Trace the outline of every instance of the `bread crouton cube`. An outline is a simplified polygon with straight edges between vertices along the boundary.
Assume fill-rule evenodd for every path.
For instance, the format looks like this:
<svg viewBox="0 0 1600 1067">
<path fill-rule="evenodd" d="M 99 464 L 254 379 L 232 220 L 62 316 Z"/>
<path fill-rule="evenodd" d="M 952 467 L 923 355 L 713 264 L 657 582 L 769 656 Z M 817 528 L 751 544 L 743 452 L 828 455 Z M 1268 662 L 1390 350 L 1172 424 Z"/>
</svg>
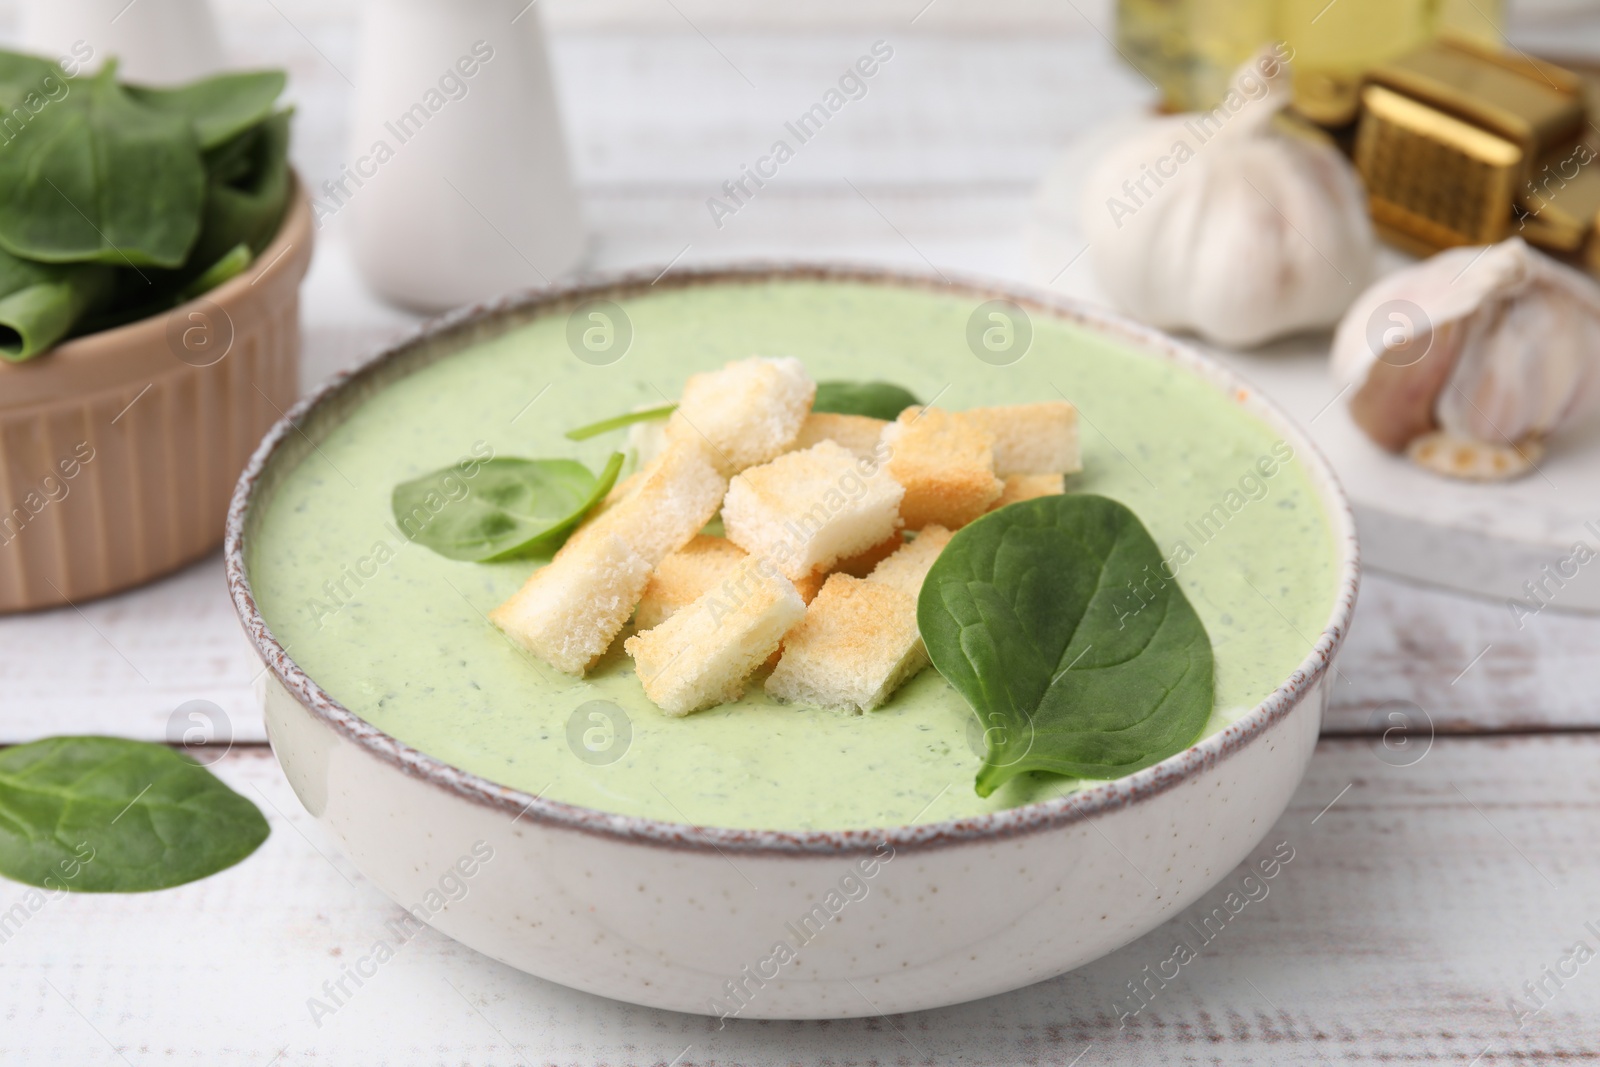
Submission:
<svg viewBox="0 0 1600 1067">
<path fill-rule="evenodd" d="M 1082 470 L 1078 430 L 1078 414 L 1075 406 L 1063 399 L 1012 405 L 974 408 L 960 413 L 963 418 L 993 436 L 994 473 L 1002 478 L 1015 474 L 1074 473 Z"/>
<path fill-rule="evenodd" d="M 934 523 L 954 530 L 983 514 L 1004 489 L 994 472 L 993 436 L 976 424 L 942 409 L 910 407 L 884 429 L 883 440 L 891 451 L 887 464 L 889 474 L 906 489 L 900 508 L 906 529 L 915 530 Z"/>
<path fill-rule="evenodd" d="M 748 556 L 743 550 L 724 538 L 701 534 L 695 536 L 687 545 L 663 559 L 650 578 L 635 612 L 634 623 L 640 631 L 652 629 L 711 589 L 721 584 Z"/>
<path fill-rule="evenodd" d="M 901 548 L 907 542 L 899 530 L 889 537 L 863 551 L 836 561 L 830 571 L 848 574 L 854 577 L 863 578 L 867 577 L 877 565 Z"/>
<path fill-rule="evenodd" d="M 995 510 L 1008 504 L 1050 495 L 1061 495 L 1064 491 L 1064 474 L 1013 474 L 1005 477 L 1003 493 L 991 506 L 990 510 Z"/>
<path fill-rule="evenodd" d="M 898 510 L 904 489 L 869 460 L 861 460 L 833 441 L 823 441 L 803 451 L 787 453 L 766 464 L 748 469 L 731 481 L 721 512 L 727 537 L 755 557 L 769 559 L 786 577 L 795 580 L 826 569 L 836 561 L 868 549 L 889 537 L 900 525 Z"/>
<path fill-rule="evenodd" d="M 805 616 L 806 606 L 792 583 L 760 560 L 747 560 L 731 583 L 739 597 L 731 599 L 722 587 L 707 592 L 656 627 L 627 639 L 624 646 L 633 659 L 646 695 L 667 714 L 679 716 L 740 697 L 747 678 L 777 650 L 785 635 Z"/>
<path fill-rule="evenodd" d="M 951 531 L 941 526 L 927 526 L 911 540 L 876 566 L 868 576 L 869 580 L 896 588 L 914 598 L 919 597 L 926 575 L 952 536 Z"/>
<path fill-rule="evenodd" d="M 727 476 L 768 461 L 791 448 L 810 409 L 817 388 L 797 358 L 752 358 L 728 363 L 720 370 L 691 375 L 685 385 L 677 410 L 670 416 L 665 431 L 667 440 L 694 440 L 709 444 Z"/>
<path fill-rule="evenodd" d="M 643 471 L 629 491 L 577 530 L 548 565 L 533 573 L 519 592 L 489 614 L 490 619 L 517 643 L 565 672 L 582 674 L 599 659 L 628 620 L 645 589 L 654 568 L 671 553 L 689 542 L 716 512 L 728 484 L 704 444 L 674 442 Z"/>
<path fill-rule="evenodd" d="M 904 682 L 929 662 L 916 626 L 916 598 L 893 586 L 836 573 L 831 575 L 801 621 L 785 639 L 782 657 L 764 685 L 769 694 L 783 700 L 864 712 L 879 706 Z"/>
<path fill-rule="evenodd" d="M 564 547 L 550 564 L 536 571 L 516 594 L 489 613 L 490 620 L 520 646 L 564 672 L 581 675 L 601 657 L 626 622 L 650 577 L 652 565 L 619 536 L 598 536 Z"/>
<path fill-rule="evenodd" d="M 641 631 L 653 628 L 709 591 L 729 582 L 749 554 L 725 538 L 702 534 L 697 536 L 681 549 L 666 557 L 651 576 L 635 612 L 634 625 Z M 809 576 L 794 583 L 804 602 L 809 603 L 819 591 L 823 576 Z"/>
<path fill-rule="evenodd" d="M 806 449 L 824 440 L 831 440 L 860 457 L 872 457 L 879 446 L 882 430 L 889 424 L 884 420 L 858 415 L 814 412 L 807 416 L 793 445 L 793 451 Z"/>
</svg>

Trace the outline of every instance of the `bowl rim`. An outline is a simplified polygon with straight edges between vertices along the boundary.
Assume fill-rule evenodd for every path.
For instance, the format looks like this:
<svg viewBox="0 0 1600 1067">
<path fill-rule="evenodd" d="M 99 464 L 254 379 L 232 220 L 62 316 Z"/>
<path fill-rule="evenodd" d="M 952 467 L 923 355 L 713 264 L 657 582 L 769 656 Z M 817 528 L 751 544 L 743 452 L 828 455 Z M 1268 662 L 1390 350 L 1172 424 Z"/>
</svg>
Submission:
<svg viewBox="0 0 1600 1067">
<path fill-rule="evenodd" d="M 869 851 L 883 844 L 913 852 L 1054 830 L 1162 794 L 1230 757 L 1288 715 L 1323 679 L 1347 632 L 1360 581 L 1359 550 L 1350 502 L 1325 456 L 1288 415 L 1241 376 L 1187 344 L 1116 315 L 1039 288 L 976 277 L 828 261 L 747 261 L 738 263 L 597 273 L 457 309 L 424 322 L 318 387 L 290 409 L 264 437 L 237 482 L 227 517 L 224 553 L 228 588 L 244 630 L 269 671 L 309 713 L 369 754 L 457 797 L 536 823 L 623 842 L 717 854 L 842 855 Z M 601 811 L 502 786 L 399 741 L 341 705 L 292 660 L 258 611 L 245 566 L 246 524 L 263 474 L 311 413 L 422 347 L 470 334 L 474 327 L 587 300 L 720 283 L 756 283 L 773 280 L 855 282 L 1011 301 L 1028 311 L 1046 314 L 1174 363 L 1196 374 L 1278 433 L 1305 466 L 1327 514 L 1339 560 L 1338 583 L 1330 618 L 1297 668 L 1259 704 L 1216 733 L 1148 768 L 1059 797 L 981 815 L 928 823 L 835 830 L 781 830 L 693 825 Z"/>
</svg>

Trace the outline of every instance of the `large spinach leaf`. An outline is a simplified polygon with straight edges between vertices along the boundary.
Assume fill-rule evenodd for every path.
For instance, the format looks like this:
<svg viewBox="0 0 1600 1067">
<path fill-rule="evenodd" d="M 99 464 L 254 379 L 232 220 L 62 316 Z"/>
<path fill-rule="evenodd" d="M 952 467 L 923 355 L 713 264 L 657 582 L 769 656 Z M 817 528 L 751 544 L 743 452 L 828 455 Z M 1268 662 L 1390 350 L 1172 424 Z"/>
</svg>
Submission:
<svg viewBox="0 0 1600 1067">
<path fill-rule="evenodd" d="M 460 561 L 483 562 L 553 552 L 613 487 L 625 456 L 615 452 L 598 478 L 580 463 L 567 459 L 539 459 L 499 458 L 453 465 L 396 486 L 390 503 L 396 523 L 407 537 L 447 558 Z"/>
<path fill-rule="evenodd" d="M 205 174 L 196 137 L 189 119 L 141 106 L 116 81 L 113 63 L 90 80 L 72 79 L 66 96 L 42 108 L 0 155 L 0 246 L 17 256 L 44 262 L 94 261 L 133 266 L 179 267 L 185 261 L 200 229 L 200 211 L 205 193 Z"/>
<path fill-rule="evenodd" d="M 204 878 L 246 858 L 268 837 L 269 827 L 257 808 L 190 758 L 161 745 L 93 736 L 52 738 L 0 751 L 0 874 L 36 886 L 74 891 L 127 892 L 161 889 Z"/>
<path fill-rule="evenodd" d="M 1018 773 L 1037 770 L 1085 778 L 1115 778 L 1153 764 L 1192 745 L 1206 723 L 1214 703 L 1212 648 L 1204 628 L 1139 518 L 1119 502 L 1095 495 L 1049 496 L 1010 505 L 970 523 L 953 537 L 927 575 L 918 603 L 918 623 L 933 664 L 971 704 L 985 729 L 988 750 L 974 784 L 984 797 Z"/>
<path fill-rule="evenodd" d="M 129 95 L 147 108 L 180 117 L 192 123 L 200 148 L 209 151 L 260 123 L 273 113 L 276 100 L 285 87 L 286 77 L 280 70 L 224 73 L 176 87 L 126 86 Z"/>
</svg>

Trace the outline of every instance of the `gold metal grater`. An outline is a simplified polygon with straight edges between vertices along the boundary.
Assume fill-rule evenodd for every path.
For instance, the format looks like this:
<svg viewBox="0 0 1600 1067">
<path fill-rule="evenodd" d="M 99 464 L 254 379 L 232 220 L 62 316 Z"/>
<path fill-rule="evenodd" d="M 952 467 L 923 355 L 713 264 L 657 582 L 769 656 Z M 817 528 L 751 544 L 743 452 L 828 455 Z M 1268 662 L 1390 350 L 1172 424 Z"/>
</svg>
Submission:
<svg viewBox="0 0 1600 1067">
<path fill-rule="evenodd" d="M 1586 127 L 1582 83 L 1576 75 L 1552 64 L 1506 55 L 1465 40 L 1445 37 L 1371 71 L 1361 96 L 1363 106 L 1354 146 L 1355 163 L 1367 187 L 1373 222 L 1388 240 L 1425 255 L 1446 247 L 1495 242 L 1514 232 L 1513 206 L 1535 172 L 1534 161 L 1544 161 L 1575 145 Z M 1527 228 L 1527 209 L 1520 213 L 1525 237 L 1557 229 L 1570 248 L 1571 226 L 1551 214 Z M 1575 209 L 1580 196 L 1567 197 Z"/>
</svg>

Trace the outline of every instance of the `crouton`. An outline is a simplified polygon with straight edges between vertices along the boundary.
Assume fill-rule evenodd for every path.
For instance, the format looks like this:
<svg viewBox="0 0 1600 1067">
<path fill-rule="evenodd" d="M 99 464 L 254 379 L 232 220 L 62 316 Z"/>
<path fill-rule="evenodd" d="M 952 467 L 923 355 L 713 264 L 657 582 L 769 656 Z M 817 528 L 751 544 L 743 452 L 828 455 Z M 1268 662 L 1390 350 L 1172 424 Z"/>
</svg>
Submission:
<svg viewBox="0 0 1600 1067">
<path fill-rule="evenodd" d="M 640 631 L 652 629 L 720 583 L 748 556 L 742 549 L 723 538 L 701 534 L 695 536 L 687 545 L 663 559 L 650 578 L 635 612 L 634 623 Z"/>
<path fill-rule="evenodd" d="M 784 454 L 769 463 L 746 470 L 732 480 L 723 504 L 723 523 L 728 538 L 753 555 L 771 560 L 785 576 L 793 580 L 827 569 L 836 560 L 859 553 L 885 540 L 900 524 L 898 509 L 904 490 L 868 461 L 860 460 L 833 441 L 822 441 L 806 450 Z"/>
<path fill-rule="evenodd" d="M 928 571 L 952 537 L 951 531 L 941 526 L 932 525 L 925 528 L 901 548 L 877 565 L 868 576 L 869 580 L 896 588 L 915 598 L 919 596 Z"/>
<path fill-rule="evenodd" d="M 710 590 L 658 626 L 627 639 L 624 648 L 633 658 L 646 695 L 662 710 L 675 717 L 740 697 L 747 678 L 777 649 L 787 633 L 805 616 L 806 606 L 792 583 L 762 561 L 750 560 L 740 567 L 731 584 L 739 595 L 731 599 L 723 588 Z"/>
<path fill-rule="evenodd" d="M 902 534 L 898 530 L 887 539 L 859 553 L 836 561 L 831 568 L 833 572 L 841 572 L 859 578 L 866 578 L 876 566 L 903 546 L 906 542 Z"/>
<path fill-rule="evenodd" d="M 905 527 L 914 531 L 933 523 L 955 529 L 982 515 L 1003 490 L 1003 483 L 994 474 L 993 435 L 975 423 L 938 408 L 910 407 L 883 430 L 883 441 L 892 451 L 887 463 L 888 473 L 906 489 L 900 508 Z"/>
<path fill-rule="evenodd" d="M 490 614 L 490 619 L 520 645 L 566 672 L 581 674 L 597 661 L 626 623 L 644 591 L 652 571 L 668 555 L 689 542 L 717 511 L 727 484 L 706 445 L 675 441 L 641 473 L 632 489 L 577 530 L 547 566 L 533 573 L 520 591 Z"/>
<path fill-rule="evenodd" d="M 640 631 L 653 628 L 707 592 L 727 582 L 748 557 L 746 552 L 725 538 L 702 534 L 697 536 L 681 549 L 666 557 L 651 576 L 635 612 L 634 624 Z M 809 604 L 820 588 L 824 577 L 813 575 L 794 583 L 803 601 Z"/>
<path fill-rule="evenodd" d="M 627 620 L 650 578 L 651 565 L 618 536 L 598 536 L 564 547 L 550 564 L 534 572 L 519 592 L 489 613 L 489 619 L 517 644 L 563 672 L 582 675 L 604 653 Z"/>
<path fill-rule="evenodd" d="M 886 421 L 859 415 L 814 412 L 807 416 L 793 445 L 793 451 L 806 449 L 824 440 L 831 440 L 860 457 L 872 457 L 877 449 Z"/>
<path fill-rule="evenodd" d="M 729 483 L 720 471 L 717 458 L 704 443 L 686 440 L 671 442 L 665 450 L 629 480 L 624 494 L 577 530 L 568 543 L 592 536 L 615 534 L 626 541 L 654 567 L 670 554 L 689 542 L 715 516 Z"/>
<path fill-rule="evenodd" d="M 667 440 L 692 440 L 707 443 L 718 458 L 724 474 L 730 476 L 749 467 L 768 462 L 791 447 L 809 411 L 817 387 L 797 359 L 753 358 L 726 364 L 721 370 L 692 375 L 686 383 L 677 409 L 669 418 L 665 432 Z"/>
<path fill-rule="evenodd" d="M 767 692 L 778 699 L 864 712 L 880 706 L 903 682 L 929 663 L 926 651 L 917 631 L 916 598 L 890 585 L 836 573 L 831 575 L 801 621 L 786 637 L 781 659 L 764 684 Z"/>
<path fill-rule="evenodd" d="M 993 436 L 994 473 L 1001 478 L 1016 474 L 1074 473 L 1082 470 L 1078 431 L 1077 409 L 1065 399 L 1003 406 L 974 408 L 960 413 L 961 417 Z"/>
<path fill-rule="evenodd" d="M 1064 491 L 1064 475 L 1058 474 L 1013 474 L 1005 477 L 1003 493 L 991 506 L 989 510 L 995 510 L 1008 504 L 1050 495 L 1061 495 Z"/>
</svg>

